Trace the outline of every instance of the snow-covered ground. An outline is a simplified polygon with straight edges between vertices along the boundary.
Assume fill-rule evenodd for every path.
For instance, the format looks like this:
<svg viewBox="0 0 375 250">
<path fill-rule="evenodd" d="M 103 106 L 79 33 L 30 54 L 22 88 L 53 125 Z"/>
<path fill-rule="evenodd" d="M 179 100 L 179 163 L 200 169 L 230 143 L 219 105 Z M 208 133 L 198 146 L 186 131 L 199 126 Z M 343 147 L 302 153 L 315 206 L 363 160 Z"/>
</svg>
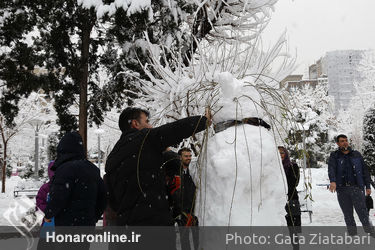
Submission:
<svg viewBox="0 0 375 250">
<path fill-rule="evenodd" d="M 318 169 L 311 169 L 312 181 L 312 199 L 313 197 L 312 208 L 313 212 L 311 224 L 308 213 L 302 213 L 302 221 L 303 225 L 314 226 L 344 226 L 345 224 L 342 212 L 338 204 L 336 194 L 333 194 L 327 190 L 325 186 L 316 186 L 316 184 L 322 184 L 329 183 L 327 172 L 327 168 L 322 168 Z M 26 181 L 16 176 L 7 179 L 6 186 L 6 193 L 4 194 L 0 193 L 0 226 L 12 225 L 4 216 L 5 212 L 11 208 L 17 203 L 22 202 L 23 206 L 27 206 L 20 197 L 14 199 L 13 193 L 14 187 L 22 185 L 29 187 L 33 187 L 38 184 L 34 180 Z M 375 223 L 375 210 L 370 210 L 370 217 L 374 225 Z M 303 179 L 301 173 L 301 181 L 299 186 L 299 190 L 303 190 Z M 356 214 L 354 212 L 357 225 L 361 225 L 361 224 Z M 300 202 L 303 203 L 303 196 L 301 193 L 300 198 Z M 35 204 L 35 198 L 31 201 Z"/>
<path fill-rule="evenodd" d="M 14 224 L 20 224 L 22 216 L 31 208 L 35 207 L 36 199 L 29 199 L 24 196 L 14 197 L 14 190 L 16 189 L 20 190 L 25 189 L 39 189 L 43 182 L 30 179 L 26 180 L 21 178 L 17 176 L 12 176 L 11 178 L 7 178 L 6 182 L 6 186 L 5 193 L 0 193 L 0 226 L 6 226 Z M 11 220 L 7 219 L 7 215 L 10 215 L 10 219 Z"/>
<path fill-rule="evenodd" d="M 312 208 L 313 212 L 311 224 L 308 213 L 302 213 L 302 225 L 317 226 L 345 226 L 345 223 L 343 215 L 338 203 L 336 193 L 332 193 L 324 186 L 316 186 L 316 184 L 324 184 L 329 183 L 328 174 L 327 168 L 322 168 L 318 169 L 311 169 L 312 181 L 312 199 L 313 197 Z M 375 210 L 370 210 L 370 218 L 374 225 L 375 221 Z M 357 225 L 361 225 L 361 224 L 355 211 L 354 214 Z M 303 181 L 301 180 L 298 190 L 303 190 Z M 303 201 L 303 194 L 299 197 L 301 204 Z M 302 173 L 301 176 L 302 179 Z"/>
</svg>

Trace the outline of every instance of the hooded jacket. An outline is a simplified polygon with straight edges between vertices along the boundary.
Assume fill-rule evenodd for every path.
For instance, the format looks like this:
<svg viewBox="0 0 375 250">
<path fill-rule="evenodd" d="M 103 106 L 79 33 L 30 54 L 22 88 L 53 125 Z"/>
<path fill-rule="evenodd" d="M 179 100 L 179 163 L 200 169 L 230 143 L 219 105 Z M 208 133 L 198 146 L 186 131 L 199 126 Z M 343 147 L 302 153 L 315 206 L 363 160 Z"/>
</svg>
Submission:
<svg viewBox="0 0 375 250">
<path fill-rule="evenodd" d="M 100 175 L 99 169 L 85 158 L 82 140 L 80 136 L 77 132 L 66 133 L 59 143 L 57 149 L 57 159 L 51 169 L 56 171 L 50 186 L 50 200 L 46 207 L 45 216 L 48 219 L 55 217 L 55 226 L 94 226 L 102 214 L 106 205 L 106 193 L 104 183 Z"/>
</svg>

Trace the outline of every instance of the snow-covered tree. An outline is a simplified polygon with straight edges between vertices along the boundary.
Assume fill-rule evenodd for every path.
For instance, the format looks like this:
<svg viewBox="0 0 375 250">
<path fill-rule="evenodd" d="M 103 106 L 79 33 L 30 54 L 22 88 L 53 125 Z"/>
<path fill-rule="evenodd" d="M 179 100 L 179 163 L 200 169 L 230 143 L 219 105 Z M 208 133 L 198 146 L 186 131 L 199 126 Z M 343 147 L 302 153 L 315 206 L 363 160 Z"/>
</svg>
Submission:
<svg viewBox="0 0 375 250">
<path fill-rule="evenodd" d="M 369 168 L 370 172 L 371 175 L 375 176 L 375 108 L 372 107 L 366 112 L 363 123 L 363 157 L 365 162 Z"/>
<path fill-rule="evenodd" d="M 104 119 L 104 113 L 114 107 L 120 107 L 124 102 L 130 104 L 139 91 L 138 78 L 149 80 L 140 65 L 149 62 L 149 53 L 145 48 L 145 33 L 151 44 L 164 45 L 158 61 L 175 68 L 179 66 L 173 64 L 176 54 L 185 66 L 190 63 L 201 39 L 231 41 L 238 38 L 249 42 L 253 38 L 242 34 L 244 29 L 262 29 L 269 19 L 269 13 L 276 0 L 241 1 L 237 0 L 226 1 L 188 0 L 155 0 L 149 1 L 119 0 L 94 1 L 90 0 L 48 1 L 44 0 L 24 1 L 3 0 L 0 4 L 0 78 L 8 88 L 0 100 L 2 104 L 0 111 L 8 122 L 12 122 L 18 110 L 17 105 L 6 104 L 12 100 L 18 101 L 31 92 L 41 88 L 48 92 L 54 90 L 55 106 L 59 118 L 58 122 L 64 132 L 77 128 L 77 113 L 79 113 L 79 129 L 86 147 L 87 131 L 87 120 L 100 124 Z"/>
<path fill-rule="evenodd" d="M 308 85 L 298 88 L 292 89 L 289 96 L 287 96 L 291 112 L 289 118 L 290 119 L 295 121 L 294 126 L 288 126 L 288 136 L 286 140 L 292 156 L 296 159 L 302 158 L 304 149 L 303 144 L 303 140 L 305 140 L 308 159 L 308 163 L 310 167 L 319 167 L 322 163 L 326 161 L 333 146 L 333 142 L 329 136 L 329 131 L 337 126 L 333 112 L 333 100 L 328 94 L 328 86 L 323 84 L 319 84 L 314 88 Z"/>
<path fill-rule="evenodd" d="M 370 50 L 368 51 L 364 51 L 362 59 L 359 64 L 357 69 L 360 73 L 360 77 L 358 81 L 353 83 L 355 88 L 355 94 L 352 98 L 349 105 L 347 111 L 340 111 L 337 117 L 338 125 L 338 131 L 348 135 L 350 140 L 353 147 L 360 151 L 364 150 L 363 149 L 364 143 L 363 124 L 365 113 L 368 110 L 373 106 L 375 97 L 375 89 L 374 85 L 375 79 L 375 52 Z"/>
<path fill-rule="evenodd" d="M 3 148 L 2 183 L 2 192 L 5 192 L 5 170 L 7 167 L 8 161 L 7 163 L 9 149 L 17 149 L 17 151 L 23 150 L 27 152 L 32 152 L 34 143 L 30 143 L 26 138 L 30 138 L 33 142 L 34 129 L 32 128 L 32 124 L 35 119 L 38 119 L 39 124 L 43 124 L 44 127 L 39 131 L 48 133 L 51 131 L 56 131 L 59 129 L 56 125 L 56 114 L 53 106 L 53 102 L 47 94 L 45 94 L 41 89 L 38 93 L 32 92 L 28 98 L 23 99 L 18 103 L 19 107 L 19 111 L 12 124 L 8 124 L 3 116 L 0 112 L 0 130 Z"/>
<path fill-rule="evenodd" d="M 49 135 L 47 141 L 47 153 L 48 161 L 55 160 L 57 155 L 57 153 L 58 137 L 57 133 L 53 133 Z"/>
</svg>

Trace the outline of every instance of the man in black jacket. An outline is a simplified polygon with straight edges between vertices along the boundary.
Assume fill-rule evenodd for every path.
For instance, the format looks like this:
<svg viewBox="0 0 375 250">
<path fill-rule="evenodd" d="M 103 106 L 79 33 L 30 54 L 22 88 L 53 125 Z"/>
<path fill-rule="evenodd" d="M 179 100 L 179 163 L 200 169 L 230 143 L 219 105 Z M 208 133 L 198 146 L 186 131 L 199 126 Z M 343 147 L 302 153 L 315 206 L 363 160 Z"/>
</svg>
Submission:
<svg viewBox="0 0 375 250">
<path fill-rule="evenodd" d="M 96 222 L 100 219 L 106 205 L 106 193 L 104 183 L 100 175 L 99 169 L 93 164 L 86 159 L 81 137 L 77 132 L 71 132 L 64 135 L 57 147 L 57 158 L 51 169 L 56 172 L 51 183 L 50 190 L 50 200 L 47 205 L 45 215 L 47 221 L 53 217 L 55 221 L 55 226 L 95 226 Z"/>
<path fill-rule="evenodd" d="M 95 226 L 96 222 L 100 219 L 106 205 L 106 194 L 105 187 L 98 168 L 86 159 L 81 136 L 76 132 L 71 132 L 63 136 L 58 145 L 57 150 L 57 158 L 52 168 L 55 172 L 50 188 L 50 198 L 45 211 L 45 221 L 49 222 L 54 217 L 56 229 L 56 234 L 60 233 L 62 234 L 75 232 L 76 233 L 82 233 L 83 228 L 75 226 L 86 226 L 85 230 L 91 231 Z M 89 242 L 77 243 L 71 243 L 67 242 L 58 246 L 62 249 L 89 249 Z M 61 226 L 69 226 L 69 229 L 61 229 Z M 49 249 L 55 249 L 56 246 L 50 246 Z M 73 230 L 81 230 L 78 232 Z"/>
<path fill-rule="evenodd" d="M 111 207 L 116 213 L 116 226 L 174 226 L 174 221 L 171 212 L 170 212 L 166 187 L 166 179 L 165 170 L 163 166 L 163 153 L 168 147 L 176 144 L 198 132 L 202 131 L 206 128 L 207 118 L 204 116 L 196 116 L 183 119 L 155 128 L 152 127 L 148 120 L 149 112 L 138 108 L 127 108 L 121 114 L 119 120 L 119 126 L 122 132 L 121 136 L 108 157 L 106 164 L 107 185 L 109 193 L 109 202 Z M 157 232 L 151 236 L 142 234 L 142 244 L 136 245 L 140 248 L 176 249 L 174 227 L 166 227 L 163 232 Z M 121 244 L 113 247 L 122 248 Z M 205 115 L 210 119 L 209 113 Z M 146 246 L 143 244 L 150 244 Z"/>
<path fill-rule="evenodd" d="M 369 173 L 368 168 L 364 162 L 362 155 L 358 151 L 352 150 L 349 146 L 348 139 L 346 135 L 341 134 L 335 139 L 339 149 L 331 153 L 328 163 L 328 173 L 330 181 L 330 191 L 333 192 L 337 191 L 337 196 L 340 207 L 344 215 L 345 222 L 348 229 L 349 234 L 353 235 L 357 234 L 356 223 L 353 214 L 353 207 L 354 207 L 363 226 L 365 231 L 375 236 L 375 231 L 370 219 L 366 208 L 365 195 L 371 195 L 371 190 L 370 183 L 371 179 Z"/>
<path fill-rule="evenodd" d="M 181 148 L 178 152 L 181 158 L 181 168 L 180 172 L 181 180 L 181 212 L 187 217 L 184 221 L 184 225 L 193 224 L 190 217 L 194 214 L 196 195 L 196 186 L 190 174 L 189 169 L 189 164 L 190 166 L 192 156 L 190 148 Z"/>
<path fill-rule="evenodd" d="M 109 198 L 111 207 L 117 212 L 116 225 L 123 225 L 150 226 L 170 226 L 174 224 L 167 199 L 165 171 L 163 168 L 163 157 L 162 152 L 168 147 L 176 144 L 198 132 L 206 129 L 207 117 L 210 119 L 208 112 L 206 116 L 197 116 L 185 118 L 153 129 L 148 119 L 149 114 L 147 111 L 137 108 L 126 108 L 120 116 L 119 124 L 122 134 L 119 140 L 114 147 L 107 159 L 106 166 L 106 173 L 108 177 Z"/>
<path fill-rule="evenodd" d="M 180 202 L 179 206 L 181 210 L 180 212 L 179 225 L 184 227 L 180 228 L 180 232 L 181 246 L 182 250 L 190 250 L 190 243 L 189 236 L 191 230 L 193 238 L 194 249 L 198 249 L 199 239 L 199 232 L 197 227 L 198 225 L 198 218 L 194 215 L 196 196 L 196 186 L 190 174 L 189 170 L 189 166 L 191 162 L 192 156 L 190 148 L 181 148 L 178 152 L 181 158 L 181 166 L 180 173 L 181 179 Z"/>
</svg>

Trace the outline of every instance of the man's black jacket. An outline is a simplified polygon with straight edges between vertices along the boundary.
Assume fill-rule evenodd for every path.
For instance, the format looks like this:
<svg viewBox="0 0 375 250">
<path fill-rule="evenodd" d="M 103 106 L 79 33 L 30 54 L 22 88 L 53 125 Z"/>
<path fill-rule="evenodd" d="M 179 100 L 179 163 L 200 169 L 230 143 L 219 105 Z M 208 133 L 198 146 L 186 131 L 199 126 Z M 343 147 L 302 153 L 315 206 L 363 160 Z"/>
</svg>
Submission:
<svg viewBox="0 0 375 250">
<path fill-rule="evenodd" d="M 181 205 L 182 211 L 188 214 L 194 214 L 195 203 L 196 197 L 196 187 L 188 169 L 187 168 L 185 173 L 183 169 L 181 172 L 181 200 L 182 204 Z"/>
<path fill-rule="evenodd" d="M 57 148 L 57 159 L 51 169 L 56 172 L 52 180 L 50 188 L 50 200 L 47 205 L 45 215 L 47 219 L 55 217 L 55 226 L 94 226 L 102 214 L 106 205 L 106 193 L 104 183 L 100 176 L 100 172 L 98 168 L 90 162 L 85 159 L 84 150 L 82 144 L 82 140 L 79 133 L 67 133 L 61 140 Z"/>
<path fill-rule="evenodd" d="M 163 157 L 162 152 L 168 147 L 176 144 L 196 133 L 205 129 L 207 118 L 200 116 L 195 116 L 182 119 L 156 128 L 139 130 L 131 129 L 122 134 L 121 137 L 108 157 L 106 164 L 106 173 L 108 176 L 108 187 L 110 195 L 109 199 L 111 207 L 117 212 L 117 225 L 157 225 L 162 226 L 173 225 L 173 220 L 169 209 L 169 205 L 167 200 L 165 171 L 163 167 Z"/>
<path fill-rule="evenodd" d="M 179 172 L 173 173 L 173 175 L 169 175 L 169 181 L 167 189 L 169 194 L 169 203 L 173 213 L 173 217 L 176 218 L 181 215 L 185 215 L 189 214 L 194 215 L 195 204 L 196 198 L 196 187 L 188 168 L 185 172 L 183 169 L 180 162 L 178 160 L 179 164 L 177 167 Z"/>
</svg>

